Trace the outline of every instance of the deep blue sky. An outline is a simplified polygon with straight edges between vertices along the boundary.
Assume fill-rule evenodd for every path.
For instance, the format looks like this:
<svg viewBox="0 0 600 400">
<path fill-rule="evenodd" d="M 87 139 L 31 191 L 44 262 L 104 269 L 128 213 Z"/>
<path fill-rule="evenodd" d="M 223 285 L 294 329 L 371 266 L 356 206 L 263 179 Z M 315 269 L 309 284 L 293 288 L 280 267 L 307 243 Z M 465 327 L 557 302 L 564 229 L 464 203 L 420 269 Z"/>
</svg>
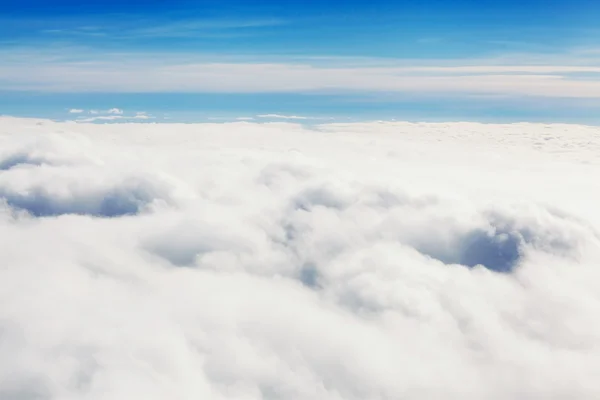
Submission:
<svg viewBox="0 0 600 400">
<path fill-rule="evenodd" d="M 17 44 L 30 42 L 81 43 L 102 48 L 218 50 L 225 52 L 243 51 L 247 53 L 274 52 L 330 55 L 334 54 L 400 57 L 457 57 L 517 49 L 525 45 L 547 47 L 598 43 L 600 2 L 593 0 L 534 0 L 512 1 L 485 0 L 337 1 L 170 1 L 142 0 L 120 1 L 39 1 L 25 0 L 4 2 L 1 14 L 0 34 L 3 40 Z M 118 41 L 109 40 L 110 36 L 137 29 L 197 22 L 208 25 L 189 36 L 158 36 L 132 35 Z M 80 31 L 85 27 L 101 29 L 106 36 L 94 35 L 94 31 Z M 440 44 L 439 38 L 444 38 L 444 45 Z M 243 27 L 245 21 L 252 26 Z"/>
<path fill-rule="evenodd" d="M 600 71 L 584 69 L 600 67 L 600 0 L 547 0 L 499 1 L 495 0 L 353 1 L 128 1 L 2 1 L 0 17 L 0 114 L 68 117 L 67 108 L 106 109 L 115 107 L 189 119 L 213 114 L 242 115 L 257 113 L 328 114 L 335 117 L 420 119 L 523 120 L 564 120 L 597 123 Z M 475 71 L 425 71 L 391 72 L 380 68 L 399 67 L 482 67 Z M 257 74 L 252 64 L 275 63 L 282 67 L 273 73 Z M 226 63 L 223 73 L 198 69 L 197 64 Z M 531 74 L 532 79 L 550 79 L 549 85 L 532 83 L 525 77 L 514 83 L 513 75 Z M 295 69 L 299 64 L 312 69 L 299 75 Z M 508 70 L 485 69 L 489 67 L 519 66 Z M 452 77 L 460 73 L 463 80 L 453 85 Z M 519 68 L 532 66 L 547 68 L 523 71 Z M 586 67 L 580 70 L 565 70 L 564 66 Z M 589 80 L 591 85 L 579 85 L 581 80 Z M 330 72 L 329 68 L 341 68 L 341 72 Z"/>
</svg>

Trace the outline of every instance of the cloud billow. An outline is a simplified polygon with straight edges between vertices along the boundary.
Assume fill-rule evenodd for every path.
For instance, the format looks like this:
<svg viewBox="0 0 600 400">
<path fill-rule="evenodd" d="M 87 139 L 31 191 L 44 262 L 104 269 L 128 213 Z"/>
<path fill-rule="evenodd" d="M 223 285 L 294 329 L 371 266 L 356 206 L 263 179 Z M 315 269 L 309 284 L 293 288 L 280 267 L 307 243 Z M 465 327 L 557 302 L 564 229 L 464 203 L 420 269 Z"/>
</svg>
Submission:
<svg viewBox="0 0 600 400">
<path fill-rule="evenodd" d="M 44 217 L 74 214 L 102 217 L 117 217 L 137 214 L 158 201 L 167 202 L 171 200 L 168 185 L 158 179 L 145 176 L 119 176 L 118 171 L 108 170 L 96 160 L 75 155 L 72 149 L 60 150 L 60 143 L 46 142 L 44 146 L 35 146 L 29 145 L 0 157 L 0 201 L 17 211 L 23 211 L 35 217 Z"/>
</svg>

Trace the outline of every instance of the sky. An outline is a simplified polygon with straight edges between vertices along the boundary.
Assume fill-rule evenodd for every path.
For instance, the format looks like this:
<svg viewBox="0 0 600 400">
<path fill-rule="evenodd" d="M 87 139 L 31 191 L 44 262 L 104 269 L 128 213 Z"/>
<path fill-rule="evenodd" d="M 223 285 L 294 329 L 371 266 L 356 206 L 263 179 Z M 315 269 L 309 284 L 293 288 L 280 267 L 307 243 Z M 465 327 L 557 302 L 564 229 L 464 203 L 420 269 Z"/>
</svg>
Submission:
<svg viewBox="0 0 600 400">
<path fill-rule="evenodd" d="M 0 399 L 87 400 L 138 399 L 277 400 L 600 399 L 600 210 L 600 38 L 598 1 L 441 1 L 97 1 L 20 1 L 0 3 Z"/>
<path fill-rule="evenodd" d="M 300 116 L 317 121 L 325 117 L 348 121 L 375 119 L 504 122 L 510 121 L 600 123 L 600 32 L 595 17 L 600 11 L 600 4 L 594 0 L 452 1 L 216 1 L 24 1 L 3 2 L 0 14 L 0 114 L 65 119 L 73 117 L 70 109 L 85 110 L 79 118 L 92 118 L 92 111 L 123 109 L 122 120 L 143 111 L 154 121 L 183 121 L 230 120 L 270 114 Z"/>
</svg>

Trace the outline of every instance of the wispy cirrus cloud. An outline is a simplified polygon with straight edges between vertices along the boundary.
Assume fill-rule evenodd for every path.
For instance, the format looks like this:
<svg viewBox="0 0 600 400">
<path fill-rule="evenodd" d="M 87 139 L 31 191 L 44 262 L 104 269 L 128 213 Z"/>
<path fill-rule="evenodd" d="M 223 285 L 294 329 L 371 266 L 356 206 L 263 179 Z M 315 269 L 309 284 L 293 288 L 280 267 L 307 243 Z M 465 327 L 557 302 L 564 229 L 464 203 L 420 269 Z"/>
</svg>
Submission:
<svg viewBox="0 0 600 400">
<path fill-rule="evenodd" d="M 213 35 L 238 33 L 239 34 L 247 34 L 249 29 L 264 28 L 282 25 L 288 23 L 281 19 L 271 18 L 273 19 L 226 19 L 204 20 L 191 20 L 177 21 L 176 23 L 160 24 L 151 24 L 147 26 L 125 30 L 122 34 L 129 37 L 144 37 L 148 38 L 163 37 L 180 37 Z"/>
<path fill-rule="evenodd" d="M 106 22 L 101 26 L 71 24 L 70 26 L 64 26 L 40 29 L 38 33 L 53 38 L 66 37 L 99 38 L 138 39 L 176 38 L 195 37 L 228 37 L 244 36 L 255 33 L 262 28 L 267 28 L 281 26 L 290 22 L 280 18 L 244 19 L 240 18 L 236 19 L 231 18 L 227 19 L 219 18 L 217 19 L 186 19 L 169 22 L 162 20 L 144 20 L 140 21 L 120 20 Z"/>
<path fill-rule="evenodd" d="M 47 29 L 43 29 L 38 32 L 46 35 L 63 36 L 82 36 L 99 37 L 103 37 L 108 36 L 108 32 L 106 28 L 94 26 L 75 26 L 73 27 L 66 27 Z"/>
<path fill-rule="evenodd" d="M 129 92 L 230 93 L 309 93 L 380 92 L 463 95 L 524 96 L 563 98 L 600 99 L 600 59 L 589 54 L 581 58 L 557 57 L 544 59 L 540 56 L 521 57 L 507 56 L 487 59 L 439 60 L 394 60 L 338 58 L 304 58 L 234 57 L 225 58 L 186 54 L 146 53 L 97 54 L 93 52 L 76 57 L 41 57 L 36 63 L 34 55 L 24 52 L 14 55 L 5 62 L 0 62 L 0 90 L 33 90 L 51 92 L 102 92 L 125 93 Z"/>
</svg>

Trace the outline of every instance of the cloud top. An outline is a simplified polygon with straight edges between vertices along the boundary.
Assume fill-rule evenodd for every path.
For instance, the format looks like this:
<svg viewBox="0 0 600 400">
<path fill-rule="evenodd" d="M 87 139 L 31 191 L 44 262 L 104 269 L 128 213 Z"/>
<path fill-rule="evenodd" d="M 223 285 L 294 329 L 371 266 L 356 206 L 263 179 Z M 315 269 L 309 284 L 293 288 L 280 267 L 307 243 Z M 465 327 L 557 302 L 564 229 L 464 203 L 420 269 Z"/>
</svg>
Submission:
<svg viewBox="0 0 600 400">
<path fill-rule="evenodd" d="M 58 399 L 171 398 L 242 399 L 420 399 L 597 398 L 600 394 L 596 372 L 600 367 L 598 311 L 600 307 L 600 233 L 599 194 L 591 188 L 600 172 L 598 128 L 572 125 L 373 122 L 313 126 L 243 122 L 199 124 L 80 124 L 0 117 L 0 297 L 0 397 Z"/>
</svg>

